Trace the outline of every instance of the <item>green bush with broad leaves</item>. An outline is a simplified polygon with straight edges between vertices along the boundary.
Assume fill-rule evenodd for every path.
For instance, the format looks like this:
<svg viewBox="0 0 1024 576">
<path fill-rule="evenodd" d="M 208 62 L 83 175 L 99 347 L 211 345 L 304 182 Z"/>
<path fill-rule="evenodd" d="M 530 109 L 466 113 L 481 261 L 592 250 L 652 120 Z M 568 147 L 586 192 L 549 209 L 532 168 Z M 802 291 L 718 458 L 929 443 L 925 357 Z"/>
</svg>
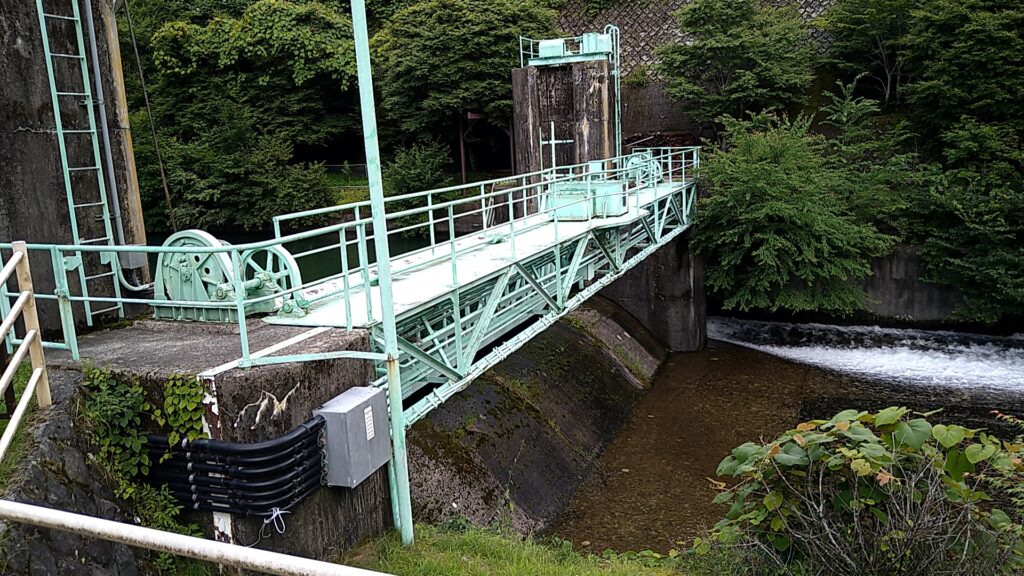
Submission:
<svg viewBox="0 0 1024 576">
<path fill-rule="evenodd" d="M 730 505 L 729 511 L 707 538 L 694 543 L 698 553 L 708 550 L 715 542 L 743 547 L 792 571 L 841 575 L 916 575 L 1019 574 L 1024 567 L 1024 529 L 1020 503 L 999 487 L 1024 485 L 1023 445 L 1019 442 L 1004 442 L 989 433 L 952 424 L 934 424 L 927 419 L 935 413 L 919 414 L 904 408 L 892 407 L 875 413 L 847 409 L 830 419 L 805 422 L 766 443 L 746 443 L 736 448 L 719 465 L 717 473 L 736 482 L 718 495 L 715 502 Z"/>
<path fill-rule="evenodd" d="M 143 418 L 152 408 L 146 399 L 144 390 L 137 379 L 124 380 L 116 378 L 109 370 L 87 366 L 84 370 L 84 383 L 88 393 L 84 408 L 84 414 L 93 425 L 92 439 L 98 449 L 99 460 L 113 476 L 129 478 L 148 473 L 151 462 L 145 447 L 146 435 L 143 429 Z"/>
<path fill-rule="evenodd" d="M 205 410 L 203 402 L 205 395 L 205 391 L 201 383 L 194 377 L 174 375 L 165 383 L 163 408 L 153 411 L 153 420 L 160 425 L 167 428 L 168 441 L 169 445 L 174 446 L 185 440 L 192 441 L 204 436 L 202 424 L 202 418 Z M 164 458 L 170 457 L 167 453 Z"/>
</svg>

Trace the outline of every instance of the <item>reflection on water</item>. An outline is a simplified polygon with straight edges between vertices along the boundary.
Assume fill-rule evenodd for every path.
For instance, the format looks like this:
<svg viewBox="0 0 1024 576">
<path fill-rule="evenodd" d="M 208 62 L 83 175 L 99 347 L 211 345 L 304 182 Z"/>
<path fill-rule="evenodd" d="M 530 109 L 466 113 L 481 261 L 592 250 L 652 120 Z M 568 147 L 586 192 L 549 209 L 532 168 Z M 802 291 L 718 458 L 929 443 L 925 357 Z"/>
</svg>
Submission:
<svg viewBox="0 0 1024 576">
<path fill-rule="evenodd" d="M 606 549 L 665 551 L 697 536 L 719 518 L 724 510 L 710 503 L 715 493 L 710 484 L 718 464 L 730 449 L 748 440 L 769 439 L 802 420 L 829 416 L 845 408 L 877 409 L 897 403 L 916 410 L 945 409 L 936 418 L 962 422 L 974 427 L 993 426 L 990 410 L 1024 413 L 1020 376 L 1024 366 L 1021 338 L 1005 339 L 947 333 L 740 322 L 712 318 L 709 333 L 743 345 L 713 340 L 705 351 L 672 355 L 656 376 L 652 389 L 638 402 L 629 422 L 607 448 L 554 532 L 589 551 Z"/>
</svg>

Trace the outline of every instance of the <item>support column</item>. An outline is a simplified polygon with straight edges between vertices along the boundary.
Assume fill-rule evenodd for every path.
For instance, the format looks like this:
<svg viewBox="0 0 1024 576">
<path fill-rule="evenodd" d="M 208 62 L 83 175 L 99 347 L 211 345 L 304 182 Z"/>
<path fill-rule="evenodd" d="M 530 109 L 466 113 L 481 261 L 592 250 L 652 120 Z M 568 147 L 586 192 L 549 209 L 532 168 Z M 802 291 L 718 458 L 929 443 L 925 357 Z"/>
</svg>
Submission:
<svg viewBox="0 0 1024 576">
<path fill-rule="evenodd" d="M 695 351 L 704 347 L 707 341 L 706 322 L 706 305 L 703 281 L 703 264 L 690 248 L 687 235 L 683 234 L 655 253 L 599 293 L 604 297 L 615 302 L 646 326 L 651 333 L 670 351 L 681 352 Z"/>
</svg>

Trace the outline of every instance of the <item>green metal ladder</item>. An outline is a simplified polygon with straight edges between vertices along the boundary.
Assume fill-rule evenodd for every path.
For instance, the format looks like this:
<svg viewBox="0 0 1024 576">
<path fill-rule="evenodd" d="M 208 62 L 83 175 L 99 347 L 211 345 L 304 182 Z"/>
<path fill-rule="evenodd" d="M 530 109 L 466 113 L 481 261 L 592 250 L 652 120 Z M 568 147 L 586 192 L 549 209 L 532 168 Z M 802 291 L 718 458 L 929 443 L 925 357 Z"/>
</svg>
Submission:
<svg viewBox="0 0 1024 576">
<path fill-rule="evenodd" d="M 114 244 L 114 239 L 103 171 L 96 122 L 92 86 L 88 68 L 80 9 L 78 0 L 70 0 L 71 14 L 62 14 L 47 10 L 43 0 L 36 0 L 49 84 L 70 220 L 73 245 Z M 78 271 L 82 297 L 89 298 L 89 284 L 107 279 L 113 286 L 116 305 L 95 310 L 89 300 L 83 302 L 87 326 L 92 326 L 94 317 L 116 311 L 120 317 L 124 314 L 119 277 L 117 254 L 110 252 L 99 252 L 99 265 L 88 271 L 82 252 L 78 252 L 72 257 L 64 259 L 67 271 Z M 52 47 L 49 25 L 74 25 L 78 53 L 55 52 Z M 61 100 L 79 97 L 86 110 L 87 128 L 66 128 L 61 111 Z M 55 65 L 57 61 L 72 61 L 77 64 L 81 78 L 81 88 L 61 89 L 57 83 Z M 84 238 L 79 211 L 100 208 L 103 225 L 103 236 Z M 74 166 L 69 165 L 69 135 L 73 145 L 90 147 L 92 165 Z M 93 188 L 90 181 L 83 186 L 76 176 L 89 173 L 95 176 L 98 198 L 80 198 Z"/>
</svg>

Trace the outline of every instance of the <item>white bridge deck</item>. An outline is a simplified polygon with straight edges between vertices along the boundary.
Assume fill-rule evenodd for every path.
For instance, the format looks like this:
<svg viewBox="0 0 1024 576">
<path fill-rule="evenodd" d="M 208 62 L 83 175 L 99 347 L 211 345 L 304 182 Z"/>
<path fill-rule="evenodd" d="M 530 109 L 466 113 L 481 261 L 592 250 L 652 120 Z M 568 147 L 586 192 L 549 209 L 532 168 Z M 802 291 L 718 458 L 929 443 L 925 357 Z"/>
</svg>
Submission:
<svg viewBox="0 0 1024 576">
<path fill-rule="evenodd" d="M 397 316 L 446 297 L 458 286 L 464 286 L 504 270 L 510 266 L 585 234 L 592 229 L 617 227 L 632 223 L 648 215 L 648 206 L 693 184 L 691 180 L 636 189 L 628 193 L 628 212 L 621 216 L 592 219 L 588 221 L 555 221 L 550 212 L 515 221 L 514 240 L 508 223 L 498 224 L 480 232 L 456 238 L 454 243 L 442 243 L 392 258 L 392 287 L 395 312 Z M 267 322 L 286 325 L 318 327 L 345 327 L 349 324 L 346 316 L 345 280 L 339 278 L 305 290 L 305 297 L 313 303 L 303 318 L 276 316 L 266 317 Z M 348 274 L 349 296 L 347 305 L 351 315 L 351 326 L 367 328 L 380 321 L 381 300 L 379 287 L 371 281 L 370 298 L 377 317 L 370 317 L 361 274 L 357 270 Z M 452 244 L 456 251 L 456 283 L 453 283 Z"/>
</svg>

